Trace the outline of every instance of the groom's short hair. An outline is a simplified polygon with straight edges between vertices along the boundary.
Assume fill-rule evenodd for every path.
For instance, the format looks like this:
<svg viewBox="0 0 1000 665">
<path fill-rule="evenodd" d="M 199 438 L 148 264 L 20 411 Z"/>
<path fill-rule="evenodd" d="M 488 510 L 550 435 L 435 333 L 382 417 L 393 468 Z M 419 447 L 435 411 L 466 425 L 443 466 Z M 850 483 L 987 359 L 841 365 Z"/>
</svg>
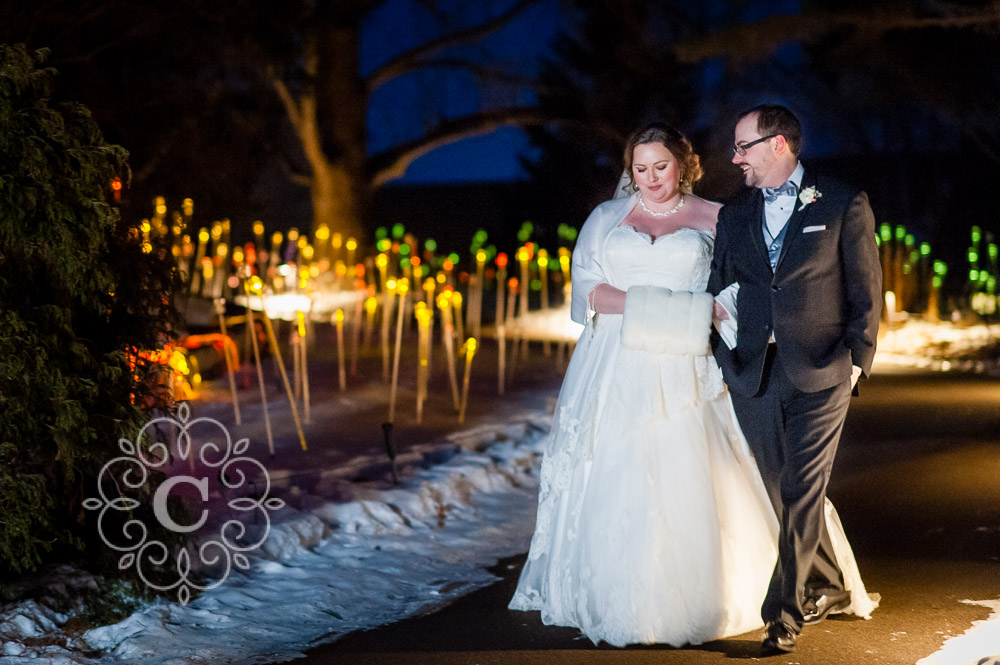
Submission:
<svg viewBox="0 0 1000 665">
<path fill-rule="evenodd" d="M 739 120 L 753 113 L 757 113 L 757 129 L 761 136 L 781 134 L 785 139 L 791 152 L 797 157 L 801 154 L 803 143 L 801 125 L 794 113 L 784 106 L 775 104 L 762 104 L 739 115 Z"/>
</svg>

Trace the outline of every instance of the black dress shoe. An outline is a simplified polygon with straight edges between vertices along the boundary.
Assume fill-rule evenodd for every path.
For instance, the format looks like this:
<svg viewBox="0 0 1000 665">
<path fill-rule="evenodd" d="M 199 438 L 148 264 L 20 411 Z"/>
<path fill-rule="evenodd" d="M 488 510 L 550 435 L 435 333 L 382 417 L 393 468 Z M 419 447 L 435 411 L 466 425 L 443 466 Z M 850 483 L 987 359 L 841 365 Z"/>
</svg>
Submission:
<svg viewBox="0 0 1000 665">
<path fill-rule="evenodd" d="M 820 595 L 807 598 L 803 605 L 803 611 L 804 625 L 814 625 L 820 623 L 828 616 L 841 613 L 849 607 L 851 603 L 850 593 L 846 591 L 835 595 Z"/>
<path fill-rule="evenodd" d="M 772 655 L 792 652 L 796 649 L 797 634 L 790 629 L 784 622 L 780 620 L 769 622 L 766 627 L 766 635 L 762 643 L 762 650 L 764 655 Z"/>
</svg>

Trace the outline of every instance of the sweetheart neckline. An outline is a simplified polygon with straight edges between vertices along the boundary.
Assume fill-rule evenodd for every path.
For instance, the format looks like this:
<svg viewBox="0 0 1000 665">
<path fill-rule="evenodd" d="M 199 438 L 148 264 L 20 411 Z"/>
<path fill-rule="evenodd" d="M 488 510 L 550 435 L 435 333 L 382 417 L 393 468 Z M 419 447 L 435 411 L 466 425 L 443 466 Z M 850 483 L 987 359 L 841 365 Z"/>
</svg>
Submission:
<svg viewBox="0 0 1000 665">
<path fill-rule="evenodd" d="M 651 234 L 639 230 L 630 224 L 620 224 L 615 228 L 619 228 L 631 230 L 634 234 L 642 236 L 649 239 L 649 245 L 654 245 L 660 240 L 664 238 L 676 235 L 684 231 L 691 231 L 708 236 L 714 240 L 715 235 L 711 230 L 701 229 L 694 227 L 680 227 L 673 231 L 658 236 L 654 238 Z"/>
</svg>

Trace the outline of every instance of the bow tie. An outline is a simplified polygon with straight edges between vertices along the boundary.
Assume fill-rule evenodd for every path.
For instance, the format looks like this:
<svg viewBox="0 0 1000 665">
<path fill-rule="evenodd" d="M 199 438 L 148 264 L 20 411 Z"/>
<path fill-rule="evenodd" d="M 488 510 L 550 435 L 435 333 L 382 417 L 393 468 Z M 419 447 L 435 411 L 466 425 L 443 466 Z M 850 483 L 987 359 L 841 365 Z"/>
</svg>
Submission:
<svg viewBox="0 0 1000 665">
<path fill-rule="evenodd" d="M 766 203 L 773 203 L 780 196 L 784 195 L 795 196 L 797 192 L 797 187 L 792 181 L 788 181 L 776 188 L 763 188 L 762 190 L 764 197 Z"/>
</svg>

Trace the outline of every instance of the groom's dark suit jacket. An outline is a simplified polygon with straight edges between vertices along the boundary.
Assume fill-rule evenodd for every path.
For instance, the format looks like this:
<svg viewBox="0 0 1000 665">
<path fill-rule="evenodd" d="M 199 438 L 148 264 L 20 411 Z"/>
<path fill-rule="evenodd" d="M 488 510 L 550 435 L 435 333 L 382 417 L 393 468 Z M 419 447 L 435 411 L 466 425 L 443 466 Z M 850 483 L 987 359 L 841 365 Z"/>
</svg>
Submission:
<svg viewBox="0 0 1000 665">
<path fill-rule="evenodd" d="M 835 386 L 850 377 L 853 364 L 861 367 L 866 377 L 871 369 L 881 308 L 881 271 L 873 216 L 866 194 L 839 181 L 806 169 L 800 191 L 813 186 L 822 195 L 804 208 L 798 200 L 790 218 L 776 271 L 772 272 L 763 231 L 764 199 L 760 189 L 748 188 L 720 210 L 709 289 L 715 295 L 735 281 L 741 285 L 737 296 L 737 346 L 730 351 L 716 334 L 713 341 L 716 356 L 731 390 L 752 397 L 760 387 L 768 342 L 773 330 L 782 364 L 795 387 L 805 392 L 814 392 Z"/>
</svg>

